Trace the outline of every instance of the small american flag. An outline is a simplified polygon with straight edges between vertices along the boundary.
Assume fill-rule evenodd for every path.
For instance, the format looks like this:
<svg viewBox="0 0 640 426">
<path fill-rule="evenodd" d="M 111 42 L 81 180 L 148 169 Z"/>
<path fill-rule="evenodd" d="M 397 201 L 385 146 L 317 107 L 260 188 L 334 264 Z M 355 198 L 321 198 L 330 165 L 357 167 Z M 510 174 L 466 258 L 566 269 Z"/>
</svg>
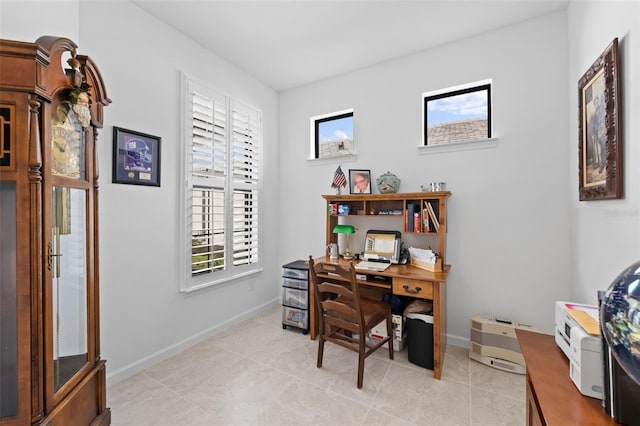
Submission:
<svg viewBox="0 0 640 426">
<path fill-rule="evenodd" d="M 331 186 L 332 188 L 336 188 L 345 187 L 347 182 L 346 177 L 340 166 L 339 165 L 334 174 L 333 182 Z"/>
</svg>

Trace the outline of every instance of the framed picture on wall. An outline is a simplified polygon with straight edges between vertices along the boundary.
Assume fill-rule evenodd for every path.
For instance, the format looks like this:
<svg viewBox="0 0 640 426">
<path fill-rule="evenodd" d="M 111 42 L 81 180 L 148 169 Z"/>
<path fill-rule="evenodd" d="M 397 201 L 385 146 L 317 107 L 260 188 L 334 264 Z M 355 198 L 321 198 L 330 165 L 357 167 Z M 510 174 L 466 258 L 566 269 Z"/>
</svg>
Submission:
<svg viewBox="0 0 640 426">
<path fill-rule="evenodd" d="M 616 38 L 585 73 L 579 81 L 579 197 L 580 201 L 622 198 L 622 146 L 620 88 L 620 74 L 618 56 L 618 39 Z"/>
<path fill-rule="evenodd" d="M 371 194 L 371 174 L 370 170 L 350 169 L 349 171 L 350 193 L 353 194 Z"/>
<path fill-rule="evenodd" d="M 112 183 L 119 183 L 152 186 L 160 186 L 160 144 L 161 138 L 147 134 L 114 126 L 113 130 L 113 166 Z"/>
</svg>

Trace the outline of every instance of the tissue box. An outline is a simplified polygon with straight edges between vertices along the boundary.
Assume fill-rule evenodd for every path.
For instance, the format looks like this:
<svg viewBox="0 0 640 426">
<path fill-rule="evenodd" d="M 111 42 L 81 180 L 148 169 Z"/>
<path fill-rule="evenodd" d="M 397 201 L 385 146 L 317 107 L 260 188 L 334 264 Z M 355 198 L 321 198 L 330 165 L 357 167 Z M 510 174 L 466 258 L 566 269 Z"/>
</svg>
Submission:
<svg viewBox="0 0 640 426">
<path fill-rule="evenodd" d="M 436 263 L 429 263 L 412 257 L 410 262 L 412 266 L 427 270 L 433 272 L 441 272 L 442 270 L 442 259 L 440 258 L 437 259 Z"/>
</svg>

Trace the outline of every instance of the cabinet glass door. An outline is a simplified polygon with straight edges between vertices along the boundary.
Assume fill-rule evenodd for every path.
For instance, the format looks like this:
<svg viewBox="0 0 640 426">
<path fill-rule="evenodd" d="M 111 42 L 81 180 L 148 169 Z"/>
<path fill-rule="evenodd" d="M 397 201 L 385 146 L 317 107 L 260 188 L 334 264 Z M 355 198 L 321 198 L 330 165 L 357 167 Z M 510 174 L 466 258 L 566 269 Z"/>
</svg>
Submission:
<svg viewBox="0 0 640 426">
<path fill-rule="evenodd" d="M 52 194 L 52 239 L 49 249 L 49 258 L 52 274 L 53 352 L 53 377 L 54 391 L 58 390 L 86 364 L 88 356 L 87 331 L 87 241 L 86 227 L 87 207 L 86 190 L 54 186 Z"/>
<path fill-rule="evenodd" d="M 0 182 L 0 418 L 13 417 L 18 414 L 18 347 L 17 325 L 16 270 L 16 190 L 14 182 Z"/>
</svg>

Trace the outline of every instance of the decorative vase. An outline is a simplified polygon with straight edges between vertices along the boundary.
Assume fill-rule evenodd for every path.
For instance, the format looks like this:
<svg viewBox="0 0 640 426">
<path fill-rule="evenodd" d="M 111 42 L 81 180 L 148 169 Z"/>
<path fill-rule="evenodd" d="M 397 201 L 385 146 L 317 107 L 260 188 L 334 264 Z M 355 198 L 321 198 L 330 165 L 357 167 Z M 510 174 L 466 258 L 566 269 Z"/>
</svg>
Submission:
<svg viewBox="0 0 640 426">
<path fill-rule="evenodd" d="M 379 193 L 384 194 L 394 193 L 398 192 L 399 187 L 400 183 L 400 179 L 394 174 L 388 171 L 388 172 L 378 177 L 376 181 Z"/>
</svg>

